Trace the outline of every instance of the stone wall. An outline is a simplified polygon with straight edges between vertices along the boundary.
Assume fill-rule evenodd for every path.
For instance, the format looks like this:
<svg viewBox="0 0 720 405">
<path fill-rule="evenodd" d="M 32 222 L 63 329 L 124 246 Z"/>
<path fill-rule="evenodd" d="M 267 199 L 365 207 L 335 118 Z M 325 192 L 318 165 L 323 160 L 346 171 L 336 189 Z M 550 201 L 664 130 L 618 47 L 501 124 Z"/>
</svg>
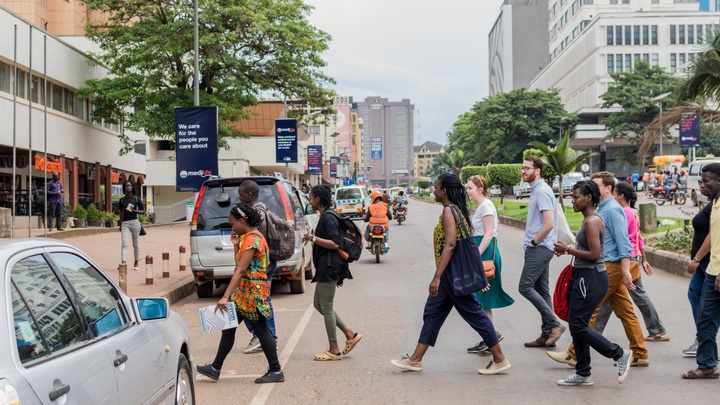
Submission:
<svg viewBox="0 0 720 405">
<path fill-rule="evenodd" d="M 0 208 L 0 238 L 11 238 L 11 230 L 12 222 L 11 209 L 7 208 Z"/>
</svg>

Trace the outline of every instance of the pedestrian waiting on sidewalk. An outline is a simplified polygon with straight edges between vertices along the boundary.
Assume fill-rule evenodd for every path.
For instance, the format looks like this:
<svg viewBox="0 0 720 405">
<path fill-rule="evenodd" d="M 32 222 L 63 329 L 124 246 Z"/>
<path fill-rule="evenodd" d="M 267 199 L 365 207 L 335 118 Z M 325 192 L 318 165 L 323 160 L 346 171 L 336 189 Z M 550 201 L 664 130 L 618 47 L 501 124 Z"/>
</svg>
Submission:
<svg viewBox="0 0 720 405">
<path fill-rule="evenodd" d="M 561 242 L 554 242 L 554 251 L 557 256 L 566 254 L 574 256 L 573 272 L 568 295 L 568 322 L 577 358 L 576 373 L 557 382 L 561 386 L 592 385 L 590 347 L 602 355 L 617 361 L 618 383 L 623 383 L 627 376 L 632 358 L 632 352 L 622 348 L 617 344 L 611 342 L 589 325 L 591 317 L 603 299 L 608 289 L 609 281 L 603 258 L 603 251 L 605 228 L 603 221 L 595 210 L 600 200 L 600 192 L 598 186 L 592 181 L 581 181 L 574 185 L 572 195 L 572 207 L 575 212 L 582 212 L 584 219 L 576 238 L 576 248 L 572 248 Z"/>
<path fill-rule="evenodd" d="M 479 373 L 486 375 L 498 374 L 511 368 L 510 362 L 504 355 L 499 344 L 496 330 L 474 293 L 462 296 L 455 296 L 447 270 L 458 240 L 472 237 L 463 230 L 473 230 L 466 203 L 467 197 L 465 186 L 456 175 L 447 173 L 439 176 L 435 183 L 434 191 L 435 201 L 441 203 L 443 207 L 438 223 L 434 230 L 434 246 L 436 270 L 428 288 L 429 294 L 425 306 L 423 316 L 424 321 L 416 347 L 412 355 L 407 355 L 391 360 L 391 364 L 399 368 L 412 371 L 421 371 L 423 358 L 429 347 L 434 346 L 442 326 L 453 306 L 461 316 L 483 339 L 493 357 L 486 367 L 479 369 Z"/>
<path fill-rule="evenodd" d="M 250 322 L 259 340 L 269 366 L 266 374 L 254 380 L 257 384 L 284 382 L 284 376 L 277 355 L 276 344 L 268 328 L 266 320 L 272 316 L 271 308 L 267 302 L 270 286 L 266 273 L 269 257 L 267 241 L 257 229 L 260 222 L 260 217 L 256 210 L 241 201 L 233 206 L 228 217 L 232 230 L 231 239 L 234 249 L 236 266 L 232 277 L 223 295 L 216 305 L 216 311 L 226 312 L 228 302 L 234 302 L 239 317 Z M 224 361 L 234 346 L 237 327 L 223 330 L 215 359 L 212 363 L 197 367 L 197 371 L 215 381 L 219 378 Z"/>
<path fill-rule="evenodd" d="M 64 192 L 62 184 L 59 180 L 59 173 L 52 173 L 52 179 L 47 184 L 48 206 L 48 214 L 47 225 L 48 231 L 53 231 L 53 219 L 55 219 L 56 229 L 59 231 L 63 230 L 61 226 L 62 218 L 63 194 Z"/>
<path fill-rule="evenodd" d="M 144 207 L 141 199 L 137 196 L 134 183 L 128 180 L 123 183 L 123 190 L 125 194 L 119 201 L 119 226 L 121 233 L 121 260 L 122 264 L 126 263 L 127 254 L 129 239 L 132 238 L 134 258 L 133 270 L 139 271 L 139 240 L 141 225 L 137 214 L 144 214 Z"/>
</svg>

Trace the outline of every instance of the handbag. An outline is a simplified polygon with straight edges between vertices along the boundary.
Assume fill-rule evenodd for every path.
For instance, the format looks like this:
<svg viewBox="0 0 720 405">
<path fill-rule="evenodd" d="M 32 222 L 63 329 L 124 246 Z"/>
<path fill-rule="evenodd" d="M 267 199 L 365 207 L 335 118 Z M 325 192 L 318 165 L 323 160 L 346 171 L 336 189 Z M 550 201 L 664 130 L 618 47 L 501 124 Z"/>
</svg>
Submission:
<svg viewBox="0 0 720 405">
<path fill-rule="evenodd" d="M 557 241 L 563 242 L 567 245 L 571 245 L 576 243 L 576 239 L 574 234 L 571 230 L 563 209 L 560 205 L 558 200 L 556 203 L 558 216 L 557 233 Z"/>
<path fill-rule="evenodd" d="M 569 299 L 569 291 L 573 273 L 574 267 L 573 268 L 574 256 L 570 263 L 563 269 L 558 277 L 553 295 L 553 308 L 554 312 L 561 320 L 568 321 Z"/>
<path fill-rule="evenodd" d="M 139 236 L 145 236 L 146 234 L 146 232 L 143 226 L 141 224 L 140 233 L 139 231 Z"/>
<path fill-rule="evenodd" d="M 496 270 L 495 264 L 496 244 L 496 240 L 493 236 L 492 246 L 492 250 L 493 254 L 491 260 L 483 260 L 482 263 L 488 281 L 494 279 Z"/>
<path fill-rule="evenodd" d="M 469 235 L 464 219 L 455 212 L 455 207 L 451 206 L 452 211 L 456 221 L 460 223 L 462 230 L 462 238 L 458 238 L 456 245 L 451 258 L 445 270 L 453 291 L 454 295 L 461 297 L 480 291 L 488 285 L 488 280 L 483 268 L 483 264 L 476 244 L 474 238 Z"/>
</svg>

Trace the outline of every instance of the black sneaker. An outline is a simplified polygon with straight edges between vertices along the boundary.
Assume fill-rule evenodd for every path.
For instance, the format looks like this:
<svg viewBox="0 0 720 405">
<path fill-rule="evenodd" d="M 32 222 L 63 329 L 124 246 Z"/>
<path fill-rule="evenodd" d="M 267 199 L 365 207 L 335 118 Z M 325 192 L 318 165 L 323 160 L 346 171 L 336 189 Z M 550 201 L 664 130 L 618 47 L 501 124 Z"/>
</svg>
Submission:
<svg viewBox="0 0 720 405">
<path fill-rule="evenodd" d="M 482 354 L 490 353 L 489 349 L 486 344 L 482 341 L 480 342 L 474 346 L 467 349 L 468 354 L 469 353 L 484 353 Z M 498 342 L 503 341 L 504 337 L 500 332 L 496 331 Z"/>
<path fill-rule="evenodd" d="M 206 364 L 208 365 L 201 366 L 197 366 L 196 368 L 197 372 L 215 381 L 219 380 L 220 370 L 215 369 L 211 364 Z"/>
<path fill-rule="evenodd" d="M 485 348 L 480 350 L 478 353 L 479 354 L 491 354 L 489 347 L 488 348 L 485 344 Z M 504 337 L 500 332 L 496 331 L 498 343 L 504 339 Z"/>
<path fill-rule="evenodd" d="M 285 382 L 283 371 L 273 372 L 268 370 L 264 375 L 256 379 L 255 382 L 256 384 L 273 383 Z"/>
</svg>

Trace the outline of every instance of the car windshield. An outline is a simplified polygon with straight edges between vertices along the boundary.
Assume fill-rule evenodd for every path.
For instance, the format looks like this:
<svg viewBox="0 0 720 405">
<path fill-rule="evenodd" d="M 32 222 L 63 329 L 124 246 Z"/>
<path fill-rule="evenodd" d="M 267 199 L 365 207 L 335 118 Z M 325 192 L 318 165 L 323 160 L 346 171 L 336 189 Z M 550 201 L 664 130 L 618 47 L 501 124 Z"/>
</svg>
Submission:
<svg viewBox="0 0 720 405">
<path fill-rule="evenodd" d="M 360 190 L 356 188 L 349 188 L 347 189 L 338 189 L 336 197 L 336 200 L 359 199 L 362 199 L 362 194 Z"/>
<path fill-rule="evenodd" d="M 208 184 L 201 203 L 197 221 L 197 230 L 209 230 L 232 229 L 227 219 L 231 207 L 239 201 L 237 190 L 242 180 L 229 180 L 222 183 L 222 189 L 219 183 L 212 183 Z M 279 193 L 274 180 L 270 179 L 254 179 L 260 187 L 259 200 L 266 205 L 268 209 L 282 218 L 286 217 L 285 216 Z M 226 206 L 221 206 L 215 201 L 215 197 L 220 194 L 222 190 L 230 196 L 231 203 Z"/>
</svg>

